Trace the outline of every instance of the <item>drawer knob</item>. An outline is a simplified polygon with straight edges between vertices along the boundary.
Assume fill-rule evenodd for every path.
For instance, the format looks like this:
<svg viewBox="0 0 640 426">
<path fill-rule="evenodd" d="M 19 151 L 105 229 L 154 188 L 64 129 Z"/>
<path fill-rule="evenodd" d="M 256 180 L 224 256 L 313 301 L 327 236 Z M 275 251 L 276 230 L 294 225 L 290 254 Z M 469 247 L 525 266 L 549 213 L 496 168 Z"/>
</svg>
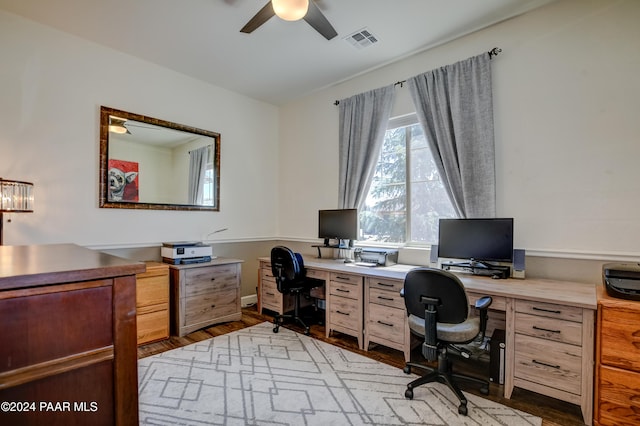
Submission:
<svg viewBox="0 0 640 426">
<path fill-rule="evenodd" d="M 210 279 L 212 280 L 210 281 L 215 281 L 216 278 L 214 277 Z"/>
<path fill-rule="evenodd" d="M 538 361 L 534 359 L 535 360 L 532 360 L 533 363 L 541 365 L 552 368 L 557 369 L 559 369 L 562 368 L 558 365 L 549 364 L 547 363 Z"/>
<path fill-rule="evenodd" d="M 548 332 L 560 334 L 561 332 L 561 330 L 554 330 L 542 328 L 534 325 L 534 326 L 531 327 L 535 330 Z"/>
<path fill-rule="evenodd" d="M 343 315 L 349 316 L 350 314 L 346 312 L 344 312 L 337 310 L 336 313 Z"/>
<path fill-rule="evenodd" d="M 216 305 L 214 304 L 210 306 L 212 307 L 210 308 L 215 308 Z"/>
<path fill-rule="evenodd" d="M 378 320 L 377 322 L 380 324 L 391 327 L 393 327 L 393 324 L 388 323 Z"/>
<path fill-rule="evenodd" d="M 381 286 L 388 287 L 392 287 L 395 285 L 386 283 L 378 282 L 377 284 Z"/>
<path fill-rule="evenodd" d="M 378 296 L 378 299 L 389 301 L 393 301 L 395 299 L 393 298 L 386 297 L 380 296 Z"/>
<path fill-rule="evenodd" d="M 336 288 L 336 291 L 338 291 L 346 293 L 350 293 L 350 290 L 340 289 L 342 288 Z"/>
</svg>

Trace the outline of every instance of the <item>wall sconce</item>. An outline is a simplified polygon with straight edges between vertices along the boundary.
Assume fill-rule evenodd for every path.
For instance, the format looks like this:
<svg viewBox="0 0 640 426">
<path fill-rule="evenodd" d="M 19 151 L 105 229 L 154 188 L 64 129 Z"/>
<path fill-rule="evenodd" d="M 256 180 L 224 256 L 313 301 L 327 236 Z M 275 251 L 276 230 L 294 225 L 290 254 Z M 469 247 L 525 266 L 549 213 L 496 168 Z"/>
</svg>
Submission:
<svg viewBox="0 0 640 426">
<path fill-rule="evenodd" d="M 309 0 L 272 0 L 272 6 L 275 14 L 279 17 L 284 20 L 291 21 L 295 21 L 303 18 L 307 13 L 309 4 Z"/>
<path fill-rule="evenodd" d="M 0 245 L 3 245 L 3 224 L 4 222 L 3 213 L 14 213 L 33 212 L 33 206 L 34 200 L 33 191 L 34 183 L 10 180 L 0 179 Z"/>
</svg>

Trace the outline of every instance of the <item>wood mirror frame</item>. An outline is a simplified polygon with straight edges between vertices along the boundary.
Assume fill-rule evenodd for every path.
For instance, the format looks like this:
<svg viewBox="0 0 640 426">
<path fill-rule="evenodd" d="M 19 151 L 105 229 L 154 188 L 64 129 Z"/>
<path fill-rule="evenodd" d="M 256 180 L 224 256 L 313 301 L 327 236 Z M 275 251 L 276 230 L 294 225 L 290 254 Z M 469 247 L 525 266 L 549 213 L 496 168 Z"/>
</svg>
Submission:
<svg viewBox="0 0 640 426">
<path fill-rule="evenodd" d="M 138 114 L 101 106 L 100 111 L 100 142 L 99 175 L 99 208 L 108 208 L 145 209 L 170 210 L 193 210 L 220 211 L 220 134 L 215 132 L 200 129 Z M 109 199 L 109 145 L 110 133 L 109 128 L 111 115 L 122 119 L 157 127 L 185 133 L 185 137 L 203 136 L 212 139 L 213 152 L 212 156 L 213 166 L 213 205 L 203 205 L 173 202 L 144 202 L 144 198 L 140 201 L 114 201 Z"/>
</svg>

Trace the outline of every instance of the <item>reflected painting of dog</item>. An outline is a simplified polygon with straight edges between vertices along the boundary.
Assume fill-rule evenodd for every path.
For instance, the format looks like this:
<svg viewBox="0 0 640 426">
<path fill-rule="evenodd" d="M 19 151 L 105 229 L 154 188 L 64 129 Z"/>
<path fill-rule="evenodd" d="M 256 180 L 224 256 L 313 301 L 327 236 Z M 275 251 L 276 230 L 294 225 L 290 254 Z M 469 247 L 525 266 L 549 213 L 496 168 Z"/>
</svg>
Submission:
<svg viewBox="0 0 640 426">
<path fill-rule="evenodd" d="M 108 193 L 108 197 L 109 201 L 139 201 L 138 186 L 138 163 L 121 160 L 110 159 L 108 162 L 108 180 L 109 184 Z"/>
</svg>

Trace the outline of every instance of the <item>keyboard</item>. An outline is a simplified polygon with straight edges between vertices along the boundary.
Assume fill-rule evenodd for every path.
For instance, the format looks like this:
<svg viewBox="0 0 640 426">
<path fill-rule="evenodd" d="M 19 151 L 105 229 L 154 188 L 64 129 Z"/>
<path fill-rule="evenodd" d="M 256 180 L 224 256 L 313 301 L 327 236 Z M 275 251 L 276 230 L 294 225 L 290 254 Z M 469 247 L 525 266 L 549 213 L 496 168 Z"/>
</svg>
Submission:
<svg viewBox="0 0 640 426">
<path fill-rule="evenodd" d="M 373 267 L 377 266 L 377 263 L 371 262 L 356 262 L 354 263 L 356 266 L 369 267 Z"/>
</svg>

